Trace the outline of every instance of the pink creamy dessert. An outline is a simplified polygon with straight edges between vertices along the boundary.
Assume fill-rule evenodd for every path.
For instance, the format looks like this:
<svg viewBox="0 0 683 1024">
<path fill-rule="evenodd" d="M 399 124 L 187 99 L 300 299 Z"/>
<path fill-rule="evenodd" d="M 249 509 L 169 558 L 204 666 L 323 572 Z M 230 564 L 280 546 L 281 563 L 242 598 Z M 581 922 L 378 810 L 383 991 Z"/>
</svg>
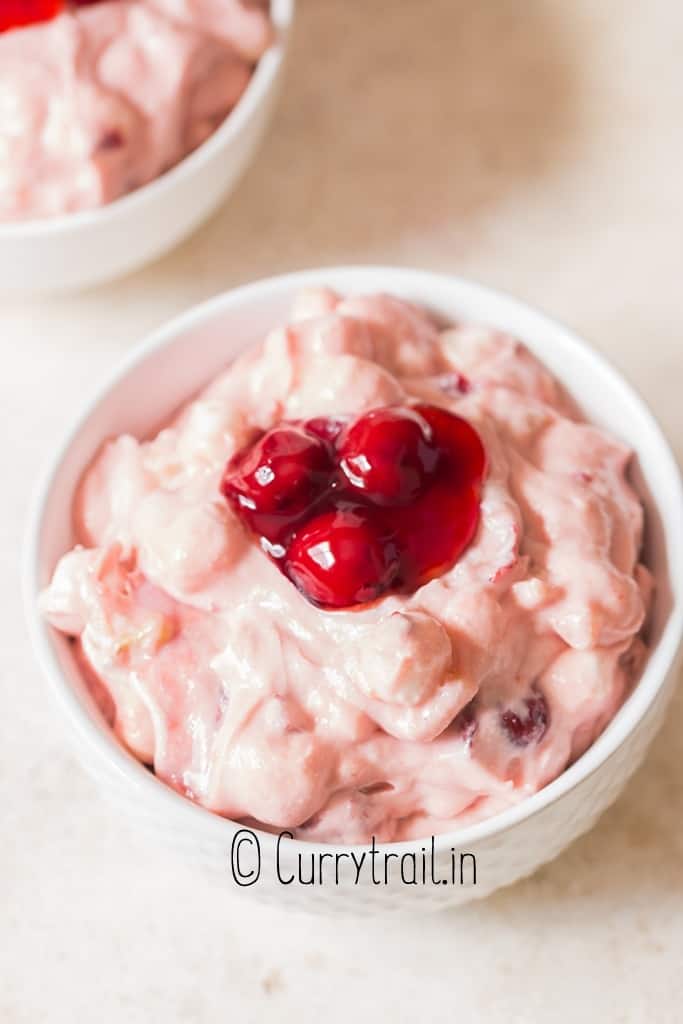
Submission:
<svg viewBox="0 0 683 1024">
<path fill-rule="evenodd" d="M 651 598 L 652 579 L 639 560 L 643 522 L 641 503 L 626 477 L 631 452 L 618 441 L 584 421 L 556 381 L 519 341 L 495 329 L 464 323 L 444 328 L 415 306 L 388 296 L 341 296 L 318 289 L 298 297 L 290 320 L 235 362 L 149 442 L 124 435 L 105 444 L 83 478 L 75 504 L 76 548 L 62 558 L 41 600 L 45 616 L 77 644 L 86 674 L 120 741 L 170 786 L 214 812 L 327 843 L 418 838 L 492 815 L 538 791 L 585 751 L 615 714 L 640 671 L 646 652 L 640 633 Z M 291 579 L 221 491 L 227 466 L 277 424 L 309 422 L 351 425 L 370 410 L 410 410 L 446 410 L 484 445 L 486 466 L 473 534 L 452 563 L 411 590 L 385 579 L 374 597 L 345 608 L 319 607 Z"/>
<path fill-rule="evenodd" d="M 255 65 L 274 39 L 266 4 L 247 0 L 108 0 L 68 8 L 55 19 L 0 32 L 0 221 L 47 217 L 101 206 L 157 178 L 206 140 L 234 107 L 247 86 Z"/>
</svg>

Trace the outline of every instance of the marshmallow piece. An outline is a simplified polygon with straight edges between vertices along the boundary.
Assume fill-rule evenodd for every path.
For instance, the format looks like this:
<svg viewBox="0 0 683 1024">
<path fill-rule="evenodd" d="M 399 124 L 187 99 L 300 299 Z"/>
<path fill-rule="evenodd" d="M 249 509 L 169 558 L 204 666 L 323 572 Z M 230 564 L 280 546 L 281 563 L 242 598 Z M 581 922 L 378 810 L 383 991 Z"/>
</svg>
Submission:
<svg viewBox="0 0 683 1024">
<path fill-rule="evenodd" d="M 137 546 L 140 567 L 149 579 L 175 594 L 192 593 L 206 586 L 214 574 L 227 566 L 235 556 L 242 536 L 241 528 L 227 508 L 214 502 L 186 506 L 180 494 L 158 491 L 147 496 L 139 505 L 134 522 L 134 535 Z"/>
<path fill-rule="evenodd" d="M 97 558 L 97 551 L 78 547 L 62 557 L 59 561 L 49 585 L 40 595 L 40 607 L 42 612 L 53 626 L 63 632 L 73 636 L 79 636 L 84 629 L 89 617 L 89 591 L 91 587 L 91 578 Z"/>
<path fill-rule="evenodd" d="M 75 516 L 78 533 L 88 546 L 103 546 L 119 540 L 125 546 L 129 543 L 132 514 L 138 503 L 151 488 L 154 481 L 144 465 L 143 451 L 137 440 L 128 435 L 123 435 L 114 441 L 108 442 L 97 455 L 78 489 L 75 505 Z"/>
<path fill-rule="evenodd" d="M 353 317 L 333 314 L 308 319 L 294 327 L 289 327 L 288 332 L 295 356 L 304 363 L 312 357 L 347 355 L 357 356 L 363 359 L 373 360 L 375 356 L 375 346 L 371 326 L 367 322 Z"/>
<path fill-rule="evenodd" d="M 422 704 L 433 694 L 446 675 L 452 659 L 451 642 L 445 630 L 437 620 L 423 613 L 410 611 L 394 613 L 365 631 L 357 658 L 354 674 L 354 682 L 368 696 L 386 702 L 412 707 Z"/>
<path fill-rule="evenodd" d="M 372 408 L 401 403 L 406 397 L 397 379 L 374 363 L 352 355 L 341 355 L 312 360 L 302 370 L 302 378 L 297 389 L 289 396 L 285 409 L 285 418 L 339 415 L 359 415 Z"/>
<path fill-rule="evenodd" d="M 406 301 L 387 295 L 380 294 L 367 296 L 351 296 L 343 300 L 337 309 L 340 313 L 367 321 L 375 328 L 376 360 L 392 372 L 400 376 L 422 376 L 437 373 L 447 368 L 440 344 L 439 333 L 435 324 L 426 311 Z"/>
<path fill-rule="evenodd" d="M 326 744 L 315 732 L 285 728 L 280 732 L 273 730 L 273 709 L 266 700 L 256 711 L 252 719 L 229 746 L 216 796 L 220 806 L 230 806 L 233 814 L 242 815 L 249 814 L 270 825 L 281 828 L 297 827 L 316 813 L 325 801 L 334 760 Z"/>
<path fill-rule="evenodd" d="M 519 607 L 528 611 L 534 611 L 544 607 L 553 601 L 558 595 L 558 590 L 552 587 L 544 580 L 537 576 L 533 576 L 513 584 L 511 588 L 514 598 Z"/>
<path fill-rule="evenodd" d="M 176 425 L 176 441 L 170 445 L 169 457 L 178 465 L 184 468 L 184 476 L 190 475 L 186 466 L 199 467 L 222 465 L 246 444 L 250 437 L 250 428 L 244 411 L 235 403 L 216 397 L 199 399 L 189 405 Z M 148 456 L 154 445 L 158 445 L 158 439 L 148 447 Z"/>
</svg>

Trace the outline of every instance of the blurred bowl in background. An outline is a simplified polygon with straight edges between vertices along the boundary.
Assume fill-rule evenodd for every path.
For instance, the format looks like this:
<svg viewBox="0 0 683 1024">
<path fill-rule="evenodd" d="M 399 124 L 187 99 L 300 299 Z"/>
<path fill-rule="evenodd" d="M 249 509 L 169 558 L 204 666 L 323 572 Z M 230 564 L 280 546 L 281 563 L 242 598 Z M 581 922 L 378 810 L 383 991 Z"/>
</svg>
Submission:
<svg viewBox="0 0 683 1024">
<path fill-rule="evenodd" d="M 2 292 L 20 294 L 78 289 L 95 285 L 135 270 L 177 245 L 210 216 L 236 183 L 252 159 L 268 127 L 281 86 L 283 66 L 294 16 L 295 0 L 271 0 L 271 16 L 277 32 L 276 42 L 261 58 L 242 97 L 220 127 L 205 142 L 160 178 L 100 208 L 51 218 L 0 224 L 0 277 Z"/>
</svg>

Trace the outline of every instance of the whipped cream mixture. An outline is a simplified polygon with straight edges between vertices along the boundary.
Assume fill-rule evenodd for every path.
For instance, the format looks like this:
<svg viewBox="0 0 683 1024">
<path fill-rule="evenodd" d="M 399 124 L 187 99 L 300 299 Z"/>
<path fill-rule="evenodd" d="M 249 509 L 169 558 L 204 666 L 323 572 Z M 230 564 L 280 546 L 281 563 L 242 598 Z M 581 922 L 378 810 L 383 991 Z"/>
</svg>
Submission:
<svg viewBox="0 0 683 1024">
<path fill-rule="evenodd" d="M 62 558 L 41 603 L 52 625 L 74 638 L 99 699 L 122 743 L 169 785 L 214 812 L 320 841 L 398 840 L 424 836 L 495 814 L 540 789 L 587 749 L 617 711 L 642 665 L 645 649 L 639 635 L 650 601 L 651 577 L 639 560 L 643 519 L 642 505 L 626 478 L 630 452 L 623 444 L 583 420 L 551 375 L 516 338 L 466 322 L 444 329 L 415 306 L 388 296 L 343 297 L 320 289 L 298 297 L 289 322 L 235 362 L 151 441 L 122 436 L 105 444 L 83 479 L 75 505 L 78 546 Z M 310 603 L 263 552 L 219 492 L 226 461 L 279 421 L 320 416 L 355 417 L 366 410 L 413 401 L 442 406 L 472 423 L 485 445 L 488 464 L 477 534 L 453 567 L 411 593 L 392 593 L 349 610 L 324 611 Z"/>
<path fill-rule="evenodd" d="M 108 0 L 68 9 L 55 19 L 0 33 L 0 221 L 47 217 L 96 207 L 109 202 L 157 178 L 206 140 L 224 119 L 245 91 L 255 64 L 272 42 L 273 32 L 265 4 L 235 0 Z"/>
</svg>

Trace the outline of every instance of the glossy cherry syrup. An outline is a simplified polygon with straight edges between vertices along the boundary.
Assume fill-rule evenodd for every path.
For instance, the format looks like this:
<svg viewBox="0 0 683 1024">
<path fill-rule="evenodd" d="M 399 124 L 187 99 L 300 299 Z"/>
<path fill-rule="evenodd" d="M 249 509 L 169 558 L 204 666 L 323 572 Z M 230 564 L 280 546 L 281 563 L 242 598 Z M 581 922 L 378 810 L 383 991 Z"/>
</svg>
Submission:
<svg viewBox="0 0 683 1024">
<path fill-rule="evenodd" d="M 64 0 L 4 0 L 0 5 L 0 32 L 27 26 L 32 24 L 50 20 L 58 15 L 64 9 Z"/>
<path fill-rule="evenodd" d="M 52 20 L 65 10 L 71 7 L 89 6 L 102 1 L 100 0 L 0 0 L 0 32 L 6 31 Z"/>
<path fill-rule="evenodd" d="M 352 421 L 333 417 L 278 425 L 228 462 L 220 489 L 241 519 L 260 540 L 261 546 L 310 602 L 325 608 L 343 608 L 371 601 L 390 590 L 410 592 L 451 567 L 472 539 L 479 521 L 481 488 L 486 468 L 486 456 L 479 435 L 467 421 L 441 408 L 421 404 L 375 409 Z"/>
</svg>

